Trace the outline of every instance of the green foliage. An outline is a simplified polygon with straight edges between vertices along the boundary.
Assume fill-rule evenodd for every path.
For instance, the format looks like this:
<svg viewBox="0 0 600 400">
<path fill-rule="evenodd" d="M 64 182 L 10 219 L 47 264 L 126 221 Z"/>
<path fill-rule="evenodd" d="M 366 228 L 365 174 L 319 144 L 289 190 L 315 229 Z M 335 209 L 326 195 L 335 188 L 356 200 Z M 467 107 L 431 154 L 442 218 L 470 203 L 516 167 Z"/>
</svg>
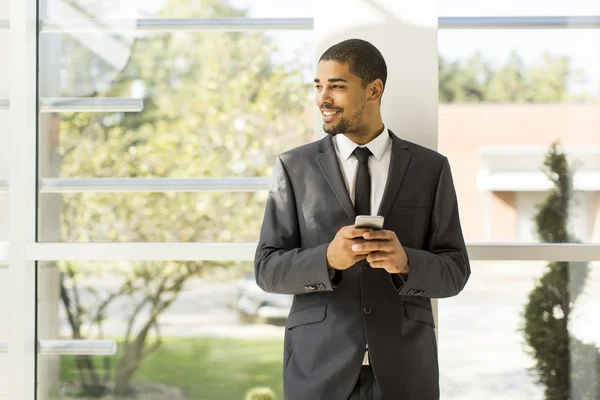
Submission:
<svg viewBox="0 0 600 400">
<path fill-rule="evenodd" d="M 546 400 L 600 400 L 600 356 L 597 348 L 574 337 L 569 333 L 569 320 L 577 299 L 583 289 L 588 272 L 588 267 L 586 263 L 553 262 L 548 265 L 548 271 L 540 280 L 529 296 L 524 315 L 525 321 L 524 329 L 525 339 L 536 362 L 535 369 L 538 381 L 544 385 Z M 569 210 L 572 190 L 572 172 L 568 164 L 565 154 L 560 151 L 558 144 L 554 143 L 546 156 L 544 164 L 548 178 L 552 181 L 554 186 L 544 203 L 539 207 L 535 220 L 540 241 L 548 243 L 564 243 L 576 241 L 574 237 L 568 233 Z"/>
<path fill-rule="evenodd" d="M 189 399 L 217 400 L 244 399 L 248 391 L 258 387 L 272 389 L 276 399 L 283 399 L 283 389 L 281 375 L 281 355 L 283 351 L 283 341 L 279 339 L 247 339 L 207 338 L 164 338 L 162 346 L 141 362 L 132 382 L 157 382 L 166 385 L 181 388 L 187 393 Z M 61 356 L 61 381 L 67 383 L 68 394 L 75 394 L 76 390 L 72 386 L 80 376 L 73 356 Z M 102 357 L 93 357 L 92 360 L 99 369 L 103 367 Z M 122 339 L 116 339 L 118 343 L 118 356 L 123 355 Z M 125 398 L 137 398 L 130 395 Z M 116 372 L 114 364 L 112 372 Z"/>
<path fill-rule="evenodd" d="M 276 400 L 276 396 L 274 392 L 269 388 L 260 387 L 258 388 L 253 388 L 249 390 L 243 400 Z"/>
<path fill-rule="evenodd" d="M 565 56 L 556 56 L 546 53 L 542 54 L 539 60 L 534 65 L 526 66 L 520 56 L 513 51 L 504 64 L 494 68 L 489 61 L 485 60 L 481 52 L 477 51 L 470 57 L 463 61 L 448 62 L 443 56 L 439 56 L 439 98 L 441 103 L 467 103 L 490 102 L 518 103 L 523 102 L 553 102 L 576 101 L 588 101 L 595 96 L 585 93 L 576 95 L 570 91 L 570 85 L 584 79 L 583 73 L 575 69 L 569 57 Z"/>
</svg>

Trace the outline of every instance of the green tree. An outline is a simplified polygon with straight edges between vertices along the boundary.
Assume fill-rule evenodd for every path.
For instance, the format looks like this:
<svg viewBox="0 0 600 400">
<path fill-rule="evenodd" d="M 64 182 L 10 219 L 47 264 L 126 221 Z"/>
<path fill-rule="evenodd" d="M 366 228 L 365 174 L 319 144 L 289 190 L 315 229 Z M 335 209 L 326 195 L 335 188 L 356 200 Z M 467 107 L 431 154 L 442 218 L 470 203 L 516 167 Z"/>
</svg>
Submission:
<svg viewBox="0 0 600 400">
<path fill-rule="evenodd" d="M 62 157 L 61 177 L 120 177 L 131 178 L 160 177 L 245 177 L 268 176 L 275 155 L 283 149 L 305 143 L 312 139 L 312 109 L 307 101 L 311 86 L 302 76 L 306 67 L 299 60 L 288 66 L 274 63 L 272 57 L 277 47 L 265 33 L 221 32 L 153 34 L 136 38 L 128 63 L 104 89 L 98 89 L 94 95 L 101 97 L 129 97 L 133 86 L 144 87 L 144 111 L 139 113 L 81 113 L 65 115 L 62 121 L 59 151 Z M 171 241 L 182 242 L 255 240 L 266 197 L 264 193 L 93 193 L 63 195 L 61 218 L 61 241 Z M 119 297 L 126 296 L 135 302 L 130 311 L 121 354 L 114 376 L 102 375 L 88 357 L 80 356 L 77 363 L 83 387 L 88 395 L 101 397 L 114 385 L 114 394 L 125 395 L 131 392 L 131 381 L 144 358 L 161 343 L 157 319 L 174 301 L 188 279 L 212 267 L 228 267 L 230 262 L 133 262 L 121 271 L 123 281 L 120 288 L 107 296 L 100 296 L 94 306 L 85 306 L 80 300 L 82 290 L 96 293 L 92 287 L 81 287 L 77 263 L 61 262 L 62 277 L 61 294 L 74 338 L 86 338 L 83 326 L 94 323 L 100 330 L 110 304 Z M 224 0 L 196 2 L 170 0 L 159 16 L 177 17 L 177 10 L 185 10 L 185 18 L 244 17 L 244 11 L 233 8 Z M 76 58 L 84 68 L 98 63 L 81 56 Z M 149 344 L 149 336 L 154 329 L 157 339 Z M 64 49 L 75 48 L 72 42 L 66 41 Z"/>
<path fill-rule="evenodd" d="M 539 59 L 527 66 L 522 59 L 515 51 L 511 52 L 507 60 L 498 67 L 493 66 L 489 61 L 485 60 L 481 52 L 477 51 L 466 60 L 457 60 L 450 62 L 440 55 L 438 65 L 439 87 L 439 98 L 441 103 L 465 103 L 498 102 L 510 103 L 525 102 L 531 103 L 538 102 L 589 101 L 595 96 L 588 93 L 576 93 L 571 90 L 572 84 L 585 82 L 585 74 L 580 70 L 574 68 L 573 63 L 568 56 L 554 56 L 548 53 L 543 53 Z"/>
<path fill-rule="evenodd" d="M 522 58 L 514 51 L 512 51 L 506 63 L 492 73 L 486 92 L 486 100 L 492 102 L 518 102 L 523 100 L 523 93 L 527 86 L 526 79 L 524 72 L 525 67 Z"/>
<path fill-rule="evenodd" d="M 524 331 L 525 339 L 536 362 L 535 370 L 539 382 L 545 386 L 545 395 L 547 400 L 600 400 L 600 358 L 597 348 L 593 345 L 584 343 L 569 333 L 569 322 L 576 302 L 583 289 L 588 273 L 587 263 L 552 262 L 548 266 L 548 271 L 537 283 L 530 295 L 524 314 Z M 567 243 L 577 241 L 568 231 L 568 225 L 572 192 L 572 171 L 568 164 L 565 154 L 560 151 L 558 144 L 554 143 L 546 156 L 545 163 L 546 174 L 554 185 L 545 202 L 540 206 L 535 218 L 538 234 L 543 243 Z"/>
<path fill-rule="evenodd" d="M 481 52 L 477 51 L 465 61 L 457 61 L 449 62 L 443 57 L 439 55 L 438 62 L 439 96 L 441 102 L 480 102 L 486 100 L 486 89 L 491 71 L 489 63 L 485 61 Z"/>
</svg>

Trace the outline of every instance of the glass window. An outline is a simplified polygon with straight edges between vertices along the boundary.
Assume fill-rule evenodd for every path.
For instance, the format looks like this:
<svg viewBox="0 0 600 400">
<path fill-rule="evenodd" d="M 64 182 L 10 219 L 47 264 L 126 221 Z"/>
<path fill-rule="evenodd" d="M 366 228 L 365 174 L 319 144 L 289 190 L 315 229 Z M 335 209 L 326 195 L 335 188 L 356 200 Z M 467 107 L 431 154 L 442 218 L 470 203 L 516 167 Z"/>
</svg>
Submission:
<svg viewBox="0 0 600 400">
<path fill-rule="evenodd" d="M 117 344 L 117 355 L 75 356 L 68 355 L 58 356 L 39 355 L 38 360 L 38 374 L 41 399 L 65 399 L 92 397 L 111 400 L 116 392 L 123 395 L 119 399 L 244 399 L 249 391 L 272 391 L 278 398 L 282 398 L 282 383 L 281 378 L 284 324 L 291 305 L 291 296 L 266 294 L 255 285 L 251 263 L 178 262 L 68 262 L 58 261 L 39 265 L 37 279 L 45 284 L 38 287 L 38 335 L 41 340 L 114 340 Z"/>
<path fill-rule="evenodd" d="M 151 34 L 142 38 L 118 40 L 101 40 L 102 49 L 98 49 L 78 36 L 50 34 L 43 38 L 40 57 L 47 61 L 40 72 L 40 85 L 45 97 L 82 97 L 96 99 L 96 107 L 102 112 L 75 112 L 77 105 L 72 103 L 59 113 L 43 113 L 40 135 L 40 173 L 42 177 L 59 178 L 136 177 L 245 177 L 268 176 L 275 155 L 293 146 L 312 140 L 312 105 L 309 100 L 311 88 L 304 76 L 310 71 L 311 33 L 301 32 L 267 35 L 263 33 L 223 32 Z M 298 46 L 295 53 L 281 50 L 283 42 L 290 40 Z M 121 98 L 140 102 L 129 108 L 113 104 Z M 108 99 L 108 104 L 102 105 L 98 98 Z"/>
<path fill-rule="evenodd" d="M 570 393 L 567 397 L 573 399 L 594 398 L 599 395 L 598 376 L 600 333 L 596 316 L 600 301 L 600 263 L 557 263 L 550 266 L 544 262 L 472 262 L 473 273 L 467 286 L 459 296 L 439 300 L 439 352 L 441 399 L 503 399 L 526 400 L 556 397 L 545 393 Z M 568 308 L 563 308 L 562 304 L 569 304 Z"/>
<path fill-rule="evenodd" d="M 40 241 L 55 242 L 251 242 L 257 242 L 267 197 L 267 191 L 254 192 L 144 193 L 96 193 L 44 194 L 40 196 L 41 204 L 44 208 L 40 215 Z"/>
<path fill-rule="evenodd" d="M 135 33 L 99 29 L 91 32 L 42 32 L 40 39 L 40 95 L 42 99 L 39 138 L 39 172 L 41 178 L 219 178 L 269 177 L 275 156 L 290 148 L 314 140 L 310 76 L 312 70 L 313 40 L 311 31 L 207 32 Z M 256 240 L 263 212 L 266 193 L 201 193 L 93 194 L 40 195 L 40 241 L 145 241 L 178 240 L 223 241 Z M 190 2 L 167 1 L 163 2 L 86 2 L 76 4 L 81 15 L 110 19 L 142 16 L 156 18 L 210 18 L 247 15 L 261 17 L 289 17 L 298 4 L 288 7 L 272 2 L 272 9 L 252 2 Z M 74 4 L 67 2 L 50 2 L 43 13 L 51 20 L 69 20 Z M 127 235 L 122 229 L 136 220 L 147 228 L 134 227 Z M 312 4 L 302 6 L 309 17 L 312 13 Z M 81 98 L 87 102 L 87 108 L 81 108 Z M 74 99 L 58 103 L 57 99 Z"/>
<path fill-rule="evenodd" d="M 439 90 L 439 150 L 449 157 L 461 207 L 461 216 L 466 239 L 471 242 L 543 241 L 529 225 L 543 201 L 555 186 L 546 175 L 549 169 L 543 164 L 554 143 L 558 144 L 557 152 L 566 157 L 568 168 L 551 173 L 573 174 L 569 186 L 572 200 L 566 208 L 571 232 L 567 241 L 600 242 L 600 121 L 600 50 L 594 44 L 600 40 L 600 30 L 439 30 L 440 69 Z M 598 10 L 596 4 L 589 9 Z"/>
</svg>

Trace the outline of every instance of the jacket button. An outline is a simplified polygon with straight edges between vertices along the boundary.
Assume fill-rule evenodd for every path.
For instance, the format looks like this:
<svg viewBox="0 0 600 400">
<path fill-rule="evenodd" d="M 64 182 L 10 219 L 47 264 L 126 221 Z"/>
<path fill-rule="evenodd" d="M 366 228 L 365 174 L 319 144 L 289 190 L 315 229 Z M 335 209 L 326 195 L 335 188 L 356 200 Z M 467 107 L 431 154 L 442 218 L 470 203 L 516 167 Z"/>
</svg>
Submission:
<svg viewBox="0 0 600 400">
<path fill-rule="evenodd" d="M 363 306 L 363 310 L 365 314 L 369 314 L 371 312 L 371 308 L 369 306 L 365 306 L 364 308 Z"/>
</svg>

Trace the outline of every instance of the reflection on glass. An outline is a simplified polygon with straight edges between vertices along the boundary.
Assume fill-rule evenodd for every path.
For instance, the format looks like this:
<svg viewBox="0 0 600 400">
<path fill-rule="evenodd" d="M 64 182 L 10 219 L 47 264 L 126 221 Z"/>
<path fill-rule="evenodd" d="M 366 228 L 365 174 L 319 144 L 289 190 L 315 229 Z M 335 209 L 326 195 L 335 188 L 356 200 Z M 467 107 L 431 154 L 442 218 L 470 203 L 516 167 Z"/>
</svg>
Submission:
<svg viewBox="0 0 600 400">
<path fill-rule="evenodd" d="M 40 133 L 41 157 L 56 160 L 52 165 L 42 164 L 40 172 L 44 177 L 152 177 L 267 176 L 275 155 L 295 146 L 312 140 L 313 112 L 309 94 L 312 88 L 304 77 L 309 69 L 311 35 L 299 32 L 268 35 L 262 33 L 209 32 L 201 33 L 157 34 L 138 38 L 121 54 L 103 42 L 107 55 L 101 54 L 98 48 L 67 36 L 50 34 L 46 39 L 60 42 L 54 46 L 41 46 L 41 56 L 48 61 L 40 77 L 41 84 L 50 97 L 143 98 L 143 110 L 138 112 L 60 113 L 42 120 Z M 293 44 L 296 52 L 281 51 L 284 40 Z M 57 59 L 63 59 L 60 69 L 54 68 Z"/>
<path fill-rule="evenodd" d="M 442 399 L 509 399 L 520 400 L 568 398 L 573 399 L 596 399 L 600 394 L 600 353 L 600 325 L 596 316 L 600 301 L 600 263 L 587 265 L 588 275 L 584 277 L 586 265 L 581 263 L 561 263 L 550 265 L 544 262 L 472 262 L 473 273 L 464 291 L 458 297 L 439 300 L 439 344 Z M 562 287 L 563 293 L 552 291 Z"/>
<path fill-rule="evenodd" d="M 243 399 L 248 392 L 257 388 L 267 388 L 280 398 L 282 390 L 281 374 L 283 345 L 283 323 L 291 305 L 291 297 L 267 295 L 258 288 L 252 276 L 252 263 L 178 262 L 54 262 L 38 267 L 40 309 L 38 313 L 39 339 L 110 339 L 118 341 L 118 350 L 116 356 L 39 356 L 38 376 L 45 382 L 39 398 L 72 399 L 76 398 L 173 400 L 184 399 Z"/>
<path fill-rule="evenodd" d="M 86 193 L 55 195 L 45 194 L 40 196 L 41 206 L 59 211 L 52 214 L 43 214 L 40 219 L 40 241 L 82 242 L 101 242 L 105 241 L 124 242 L 257 242 L 267 197 L 267 191 L 253 192 L 220 193 L 216 192 L 181 193 Z"/>
</svg>

